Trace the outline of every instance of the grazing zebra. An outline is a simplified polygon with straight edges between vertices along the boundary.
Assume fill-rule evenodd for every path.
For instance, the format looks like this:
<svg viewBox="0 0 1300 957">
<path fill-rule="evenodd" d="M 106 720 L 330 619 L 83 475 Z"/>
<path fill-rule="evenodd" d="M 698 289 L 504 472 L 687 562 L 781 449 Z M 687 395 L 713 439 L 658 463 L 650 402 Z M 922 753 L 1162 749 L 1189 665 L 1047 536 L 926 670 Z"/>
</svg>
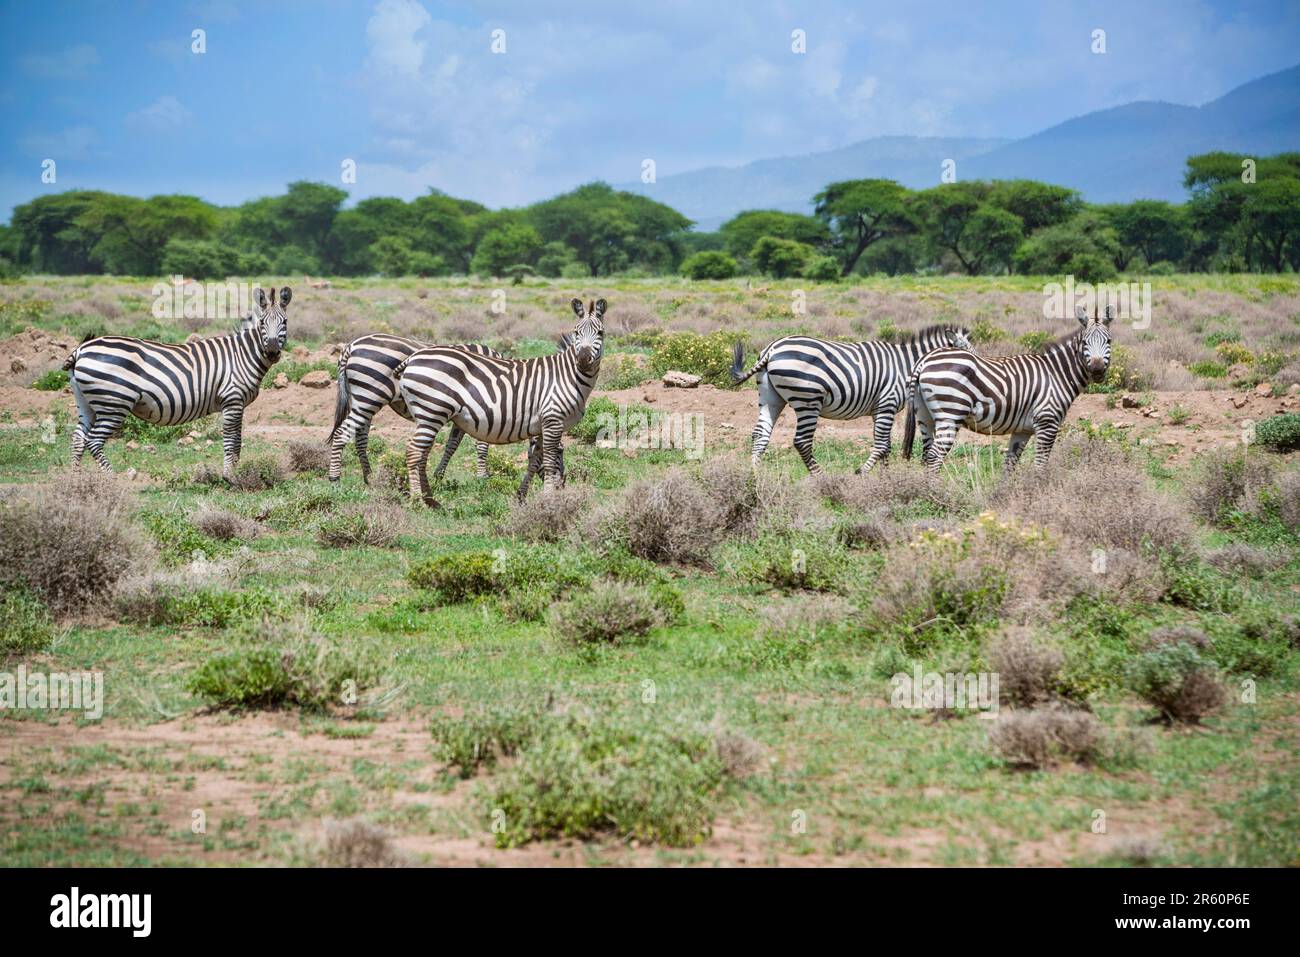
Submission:
<svg viewBox="0 0 1300 957">
<path fill-rule="evenodd" d="M 573 347 L 551 356 L 527 360 L 507 359 L 477 354 L 454 347 L 430 347 L 416 352 L 397 368 L 400 394 L 417 426 L 407 448 L 406 461 L 412 498 L 418 493 L 427 504 L 434 505 L 425 471 L 429 451 L 439 430 L 449 421 L 477 440 L 494 444 L 513 443 L 540 436 L 540 445 L 534 443 L 519 494 L 522 499 L 534 474 L 541 469 L 547 492 L 563 483 L 561 443 L 563 432 L 581 418 L 598 374 L 603 351 L 605 299 L 598 300 L 587 308 L 577 298 L 570 303 L 578 318 L 573 338 Z"/>
<path fill-rule="evenodd" d="M 757 374 L 759 387 L 759 419 L 752 433 L 752 462 L 756 465 L 767 448 L 775 422 L 788 403 L 797 416 L 794 445 L 811 474 L 822 471 L 813 454 L 813 438 L 820 417 L 841 420 L 873 415 L 873 451 L 856 472 L 864 473 L 889 455 L 894 418 L 905 402 L 907 380 L 922 357 L 934 350 L 948 347 L 971 348 L 968 330 L 961 327 L 937 325 L 925 329 L 903 342 L 868 341 L 857 343 L 840 343 L 799 335 L 783 337 L 768 345 L 748 372 L 743 372 L 744 352 L 742 343 L 735 343 L 731 376 L 737 385 Z"/>
<path fill-rule="evenodd" d="M 128 414 L 159 425 L 186 423 L 218 411 L 222 413 L 223 476 L 230 481 L 239 462 L 244 408 L 257 398 L 263 377 L 280 356 L 287 339 L 286 309 L 293 294 L 288 288 L 254 291 L 253 310 L 237 332 L 176 345 L 128 337 L 106 336 L 85 340 L 64 363 L 78 407 L 79 420 L 71 441 L 75 467 L 80 467 L 83 451 L 88 449 L 105 473 L 112 470 L 102 448 L 108 438 L 119 433 Z"/>
<path fill-rule="evenodd" d="M 930 472 L 937 472 L 954 444 L 959 426 L 989 435 L 1012 435 L 1004 465 L 1006 474 L 1013 470 L 1029 438 L 1036 438 L 1035 466 L 1045 465 L 1067 411 L 1087 383 L 1103 381 L 1110 365 L 1112 311 L 1108 306 L 1103 317 L 1090 319 L 1081 307 L 1077 315 L 1081 328 L 1034 353 L 1003 357 L 983 357 L 962 350 L 940 350 L 922 359 L 909 383 L 909 406 L 904 455 L 910 457 L 916 422 L 922 430 L 925 463 Z"/>
<path fill-rule="evenodd" d="M 369 484 L 371 466 L 367 452 L 369 433 L 374 416 L 386 405 L 404 418 L 411 419 L 404 400 L 399 396 L 395 371 L 401 363 L 427 344 L 408 338 L 381 333 L 364 336 L 354 340 L 344 349 L 338 364 L 336 415 L 328 441 L 330 446 L 329 479 L 337 482 L 341 477 L 343 447 L 350 441 L 354 441 L 364 483 Z M 434 472 L 435 478 L 441 479 L 463 436 L 462 430 L 453 425 L 441 460 Z M 476 478 L 487 478 L 488 443 L 477 442 Z M 481 344 L 465 344 L 458 347 L 478 354 L 500 357 L 499 352 Z M 559 342 L 560 349 L 569 348 L 569 338 L 566 333 Z"/>
</svg>

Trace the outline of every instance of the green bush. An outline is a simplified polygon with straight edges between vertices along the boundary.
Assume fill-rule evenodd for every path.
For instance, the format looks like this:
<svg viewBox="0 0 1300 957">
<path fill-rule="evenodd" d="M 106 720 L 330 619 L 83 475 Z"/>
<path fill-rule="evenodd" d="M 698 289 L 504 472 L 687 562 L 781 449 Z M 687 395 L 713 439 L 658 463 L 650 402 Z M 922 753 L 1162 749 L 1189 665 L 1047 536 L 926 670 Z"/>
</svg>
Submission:
<svg viewBox="0 0 1300 957">
<path fill-rule="evenodd" d="M 1191 373 L 1200 377 L 1207 378 L 1217 379 L 1225 377 L 1227 373 L 1227 367 L 1222 363 L 1210 360 L 1196 362 L 1189 365 L 1188 369 Z"/>
<path fill-rule="evenodd" d="M 500 758 L 511 756 L 535 737 L 543 715 L 540 706 L 505 703 L 479 707 L 457 718 L 441 715 L 434 718 L 431 729 L 435 741 L 434 754 L 436 759 L 458 769 L 459 776 L 464 779 L 471 777 L 480 766 L 493 767 Z"/>
<path fill-rule="evenodd" d="M 834 537 L 811 534 L 780 533 L 764 536 L 751 545 L 741 546 L 739 558 L 734 564 L 741 577 L 756 583 L 764 583 L 786 591 L 802 590 L 824 592 L 839 592 L 845 590 L 845 576 L 849 563 L 848 553 L 844 545 Z"/>
<path fill-rule="evenodd" d="M 803 277 L 814 281 L 835 282 L 840 279 L 842 270 L 840 263 L 837 259 L 831 256 L 814 256 L 803 269 Z"/>
<path fill-rule="evenodd" d="M 41 391 L 60 391 L 69 385 L 69 374 L 61 369 L 53 369 L 44 373 L 32 383 L 31 388 Z"/>
<path fill-rule="evenodd" d="M 1221 706 L 1226 696 L 1216 668 L 1190 643 L 1172 642 L 1156 647 L 1129 662 L 1126 674 L 1133 690 L 1159 710 L 1162 718 L 1169 722 L 1197 723 L 1201 717 Z"/>
<path fill-rule="evenodd" d="M 1270 417 L 1256 425 L 1255 436 L 1258 444 L 1273 451 L 1288 452 L 1300 449 L 1300 414 L 1288 413 Z"/>
<path fill-rule="evenodd" d="M 687 258 L 681 265 L 681 273 L 693 280 L 722 280 L 734 277 L 738 270 L 736 261 L 725 253 L 718 251 L 701 251 Z"/>
<path fill-rule="evenodd" d="M 460 604 L 478 596 L 497 592 L 508 585 L 505 559 L 500 556 L 482 552 L 464 552 L 438 556 L 413 565 L 408 572 L 408 580 L 414 587 L 432 593 L 440 604 Z"/>
<path fill-rule="evenodd" d="M 713 738 L 702 730 L 639 717 L 597 716 L 575 710 L 541 721 L 536 737 L 519 751 L 514 762 L 490 793 L 487 810 L 505 825 L 495 833 L 498 847 L 511 847 L 546 838 L 584 839 L 607 832 L 621 839 L 688 847 L 701 842 L 710 835 L 716 794 L 724 781 L 724 767 Z"/>
<path fill-rule="evenodd" d="M 680 597 L 669 585 L 657 585 L 649 587 L 610 581 L 597 581 L 590 589 L 554 606 L 550 616 L 551 629 L 559 637 L 575 645 L 617 644 L 641 637 L 681 614 L 683 607 Z"/>
<path fill-rule="evenodd" d="M 815 254 L 813 247 L 800 242 L 769 236 L 764 236 L 757 240 L 749 253 L 749 257 L 761 272 L 779 279 L 800 275 Z"/>
<path fill-rule="evenodd" d="M 209 558 L 228 551 L 231 545 L 208 536 L 185 516 L 174 512 L 149 509 L 140 513 L 141 524 L 147 529 L 159 547 L 162 559 L 172 565 L 188 563 L 199 553 Z"/>
<path fill-rule="evenodd" d="M 54 639 L 54 622 L 49 610 L 39 598 L 24 588 L 0 586 L 0 655 L 15 653 L 21 654 L 46 649 Z"/>
<path fill-rule="evenodd" d="M 702 380 L 719 387 L 731 386 L 730 370 L 735 334 L 720 331 L 706 335 L 687 332 L 670 333 L 656 337 L 652 349 L 650 360 L 651 373 L 658 377 L 671 370 L 686 372 L 701 376 Z"/>
</svg>

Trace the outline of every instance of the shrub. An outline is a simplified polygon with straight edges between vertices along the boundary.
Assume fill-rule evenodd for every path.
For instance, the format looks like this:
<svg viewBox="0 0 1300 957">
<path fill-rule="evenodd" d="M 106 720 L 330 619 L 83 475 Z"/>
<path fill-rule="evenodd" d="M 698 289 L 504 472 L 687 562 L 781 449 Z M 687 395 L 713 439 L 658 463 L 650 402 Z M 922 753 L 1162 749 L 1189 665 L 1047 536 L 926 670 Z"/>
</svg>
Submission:
<svg viewBox="0 0 1300 957">
<path fill-rule="evenodd" d="M 467 780 L 481 766 L 493 767 L 500 758 L 512 756 L 524 745 L 533 739 L 544 716 L 540 706 L 509 703 L 481 705 L 459 717 L 441 716 L 434 717 L 431 728 L 435 740 L 434 755 L 436 759 L 457 769 L 459 777 Z"/>
<path fill-rule="evenodd" d="M 402 866 L 404 860 L 393 847 L 388 832 L 379 826 L 360 819 L 343 821 L 327 821 L 325 827 L 325 837 L 316 862 L 319 866 L 337 868 L 381 868 Z"/>
<path fill-rule="evenodd" d="M 842 270 L 840 263 L 837 259 L 831 256 L 815 256 L 808 261 L 803 271 L 803 277 L 814 281 L 835 282 L 840 279 Z"/>
<path fill-rule="evenodd" d="M 318 443 L 294 439 L 288 443 L 288 455 L 289 471 L 294 474 L 324 474 L 328 471 L 329 461 L 329 449 L 325 446 Z"/>
<path fill-rule="evenodd" d="M 597 581 L 590 589 L 556 605 L 550 615 L 550 629 L 562 639 L 576 645 L 619 644 L 645 636 L 649 631 L 666 623 L 681 612 L 680 599 L 669 586 L 662 585 L 647 587 L 612 581 Z"/>
<path fill-rule="evenodd" d="M 803 243 L 771 236 L 764 236 L 757 240 L 749 253 L 749 257 L 760 272 L 780 279 L 801 274 L 808 263 L 815 254 L 813 247 Z"/>
<path fill-rule="evenodd" d="M 734 277 L 738 269 L 736 261 L 724 252 L 710 250 L 696 253 L 683 261 L 681 267 L 681 273 L 693 280 L 722 280 Z"/>
<path fill-rule="evenodd" d="M 1160 645 L 1132 660 L 1127 668 L 1127 676 L 1133 690 L 1157 709 L 1165 722 L 1198 723 L 1202 717 L 1225 703 L 1226 695 L 1215 668 L 1196 647 L 1183 641 L 1178 641 Z"/>
<path fill-rule="evenodd" d="M 658 377 L 669 371 L 679 371 L 699 375 L 704 382 L 723 388 L 731 387 L 730 369 L 735 334 L 720 331 L 706 335 L 689 332 L 678 332 L 662 335 L 655 338 L 650 357 L 651 374 Z"/>
<path fill-rule="evenodd" d="M 1007 764 L 1018 767 L 1043 768 L 1063 759 L 1086 763 L 1094 760 L 1099 756 L 1103 742 L 1103 730 L 1099 721 L 1089 712 L 1056 708 L 1001 713 L 989 729 L 989 738 L 994 749 Z"/>
<path fill-rule="evenodd" d="M 150 543 L 138 532 L 131 515 L 131 496 L 126 487 L 110 476 L 86 473 L 61 479 L 49 485 L 21 492 L 0 503 L 0 585 L 27 587 L 57 613 L 81 609 L 108 596 L 118 581 L 148 564 L 154 555 Z"/>
<path fill-rule="evenodd" d="M 590 491 L 583 486 L 569 486 L 547 494 L 534 496 L 522 502 L 514 502 L 503 524 L 503 532 L 515 538 L 531 542 L 555 542 L 564 538 L 583 515 L 591 498 Z"/>
<path fill-rule="evenodd" d="M 225 542 L 236 540 L 241 541 L 252 540 L 260 535 L 261 527 L 256 522 L 230 511 L 204 504 L 194 515 L 192 521 L 194 528 L 209 538 Z"/>
<path fill-rule="evenodd" d="M 264 456 L 258 456 L 243 461 L 237 466 L 231 484 L 233 488 L 247 493 L 271 489 L 285 480 L 285 473 L 279 462 L 272 458 Z"/>
<path fill-rule="evenodd" d="M 831 535 L 807 533 L 774 533 L 763 536 L 751 546 L 743 547 L 734 565 L 740 576 L 754 582 L 765 583 L 786 591 L 801 590 L 821 592 L 843 591 L 846 586 L 844 576 L 849 564 L 847 553 L 843 545 Z"/>
<path fill-rule="evenodd" d="M 820 637 L 837 632 L 852 620 L 854 609 L 850 603 L 836 595 L 816 595 L 765 606 L 760 613 L 760 622 L 754 636 L 761 640 L 803 640 L 814 642 Z"/>
<path fill-rule="evenodd" d="M 203 582 L 201 577 L 179 572 L 154 572 L 123 581 L 114 593 L 113 612 L 118 621 L 151 626 L 223 628 L 236 623 L 247 623 L 285 617 L 289 611 L 287 601 L 277 593 L 257 588 L 234 590 Z"/>
<path fill-rule="evenodd" d="M 489 798 L 488 809 L 501 812 L 506 826 L 495 835 L 498 847 L 510 847 L 545 838 L 589 838 L 606 832 L 622 839 L 682 846 L 697 844 L 710 834 L 715 795 L 724 780 L 724 767 L 713 737 L 706 730 L 671 722 L 618 715 L 597 716 L 576 709 L 541 722 L 537 736 L 519 751 L 512 766 L 501 775 Z"/>
<path fill-rule="evenodd" d="M 1212 524 L 1229 527 L 1240 519 L 1246 507 L 1248 493 L 1272 484 L 1273 466 L 1267 459 L 1250 455 L 1243 449 L 1230 448 L 1217 450 L 1206 456 L 1200 469 L 1187 483 L 1187 489 L 1194 514 Z"/>
<path fill-rule="evenodd" d="M 684 469 L 672 469 L 658 478 L 634 483 L 610 506 L 600 512 L 595 519 L 604 540 L 621 545 L 632 555 L 655 561 L 704 565 L 726 519 L 723 509 Z"/>
<path fill-rule="evenodd" d="M 10 654 L 23 654 L 46 649 L 54 638 L 54 622 L 49 610 L 40 599 L 25 588 L 0 585 L 0 657 Z"/>
<path fill-rule="evenodd" d="M 1029 708 L 1047 699 L 1056 685 L 1057 679 L 1065 663 L 1065 657 L 1060 651 L 1035 640 L 1025 631 L 1011 631 L 995 641 L 989 649 L 989 667 L 998 677 L 1000 699 L 1021 708 Z"/>
<path fill-rule="evenodd" d="M 503 586 L 504 561 L 492 554 L 481 552 L 463 552 L 443 555 L 412 565 L 408 573 L 408 580 L 414 587 L 433 593 L 438 602 L 444 604 L 459 604 L 481 595 L 493 593 Z"/>
<path fill-rule="evenodd" d="M 1300 414 L 1288 413 L 1273 416 L 1257 424 L 1255 431 L 1256 441 L 1265 448 L 1278 452 L 1288 452 L 1300 449 Z"/>
<path fill-rule="evenodd" d="M 1208 563 L 1221 571 L 1243 576 L 1256 577 L 1279 567 L 1287 562 L 1286 556 L 1280 552 L 1239 542 L 1231 542 L 1206 554 L 1205 558 Z"/>
<path fill-rule="evenodd" d="M 32 383 L 31 388 L 41 391 L 60 391 L 69 385 L 69 374 L 61 369 L 52 369 L 42 374 Z"/>
<path fill-rule="evenodd" d="M 188 690 L 220 708 L 275 708 L 292 706 L 319 712 L 332 704 L 344 704 L 344 692 L 361 690 L 374 684 L 375 668 L 298 626 L 263 634 L 243 647 L 209 658 L 192 673 L 187 682 Z"/>
<path fill-rule="evenodd" d="M 406 513 L 397 506 L 380 503 L 370 503 L 352 507 L 338 514 L 323 518 L 317 526 L 316 535 L 317 541 L 322 547 L 331 548 L 366 547 L 395 547 L 406 525 Z"/>
</svg>

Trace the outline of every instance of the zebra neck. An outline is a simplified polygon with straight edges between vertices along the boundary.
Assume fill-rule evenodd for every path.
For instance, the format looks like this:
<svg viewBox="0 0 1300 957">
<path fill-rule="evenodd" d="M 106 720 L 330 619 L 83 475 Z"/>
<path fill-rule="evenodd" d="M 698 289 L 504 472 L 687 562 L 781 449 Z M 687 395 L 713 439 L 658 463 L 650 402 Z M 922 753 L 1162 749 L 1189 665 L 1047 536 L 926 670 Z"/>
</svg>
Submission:
<svg viewBox="0 0 1300 957">
<path fill-rule="evenodd" d="M 280 355 L 271 356 L 262 350 L 260 334 L 251 329 L 244 329 L 234 335 L 238 346 L 237 351 L 249 368 L 257 371 L 259 380 L 278 360 Z"/>
<path fill-rule="evenodd" d="M 1070 394 L 1071 399 L 1076 398 L 1083 390 L 1088 380 L 1084 372 L 1081 353 L 1082 337 L 1077 335 L 1056 346 L 1053 352 L 1054 364 L 1058 370 L 1061 383 Z"/>
</svg>

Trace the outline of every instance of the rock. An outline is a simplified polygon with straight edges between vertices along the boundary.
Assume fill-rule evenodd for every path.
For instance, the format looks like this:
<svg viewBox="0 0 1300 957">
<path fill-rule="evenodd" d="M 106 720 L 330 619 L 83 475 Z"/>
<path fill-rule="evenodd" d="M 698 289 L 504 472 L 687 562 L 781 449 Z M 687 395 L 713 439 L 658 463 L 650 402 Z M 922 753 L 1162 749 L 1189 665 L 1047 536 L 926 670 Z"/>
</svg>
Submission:
<svg viewBox="0 0 1300 957">
<path fill-rule="evenodd" d="M 1256 394 L 1262 397 L 1273 397 L 1274 391 L 1272 384 L 1267 382 L 1262 382 L 1257 385 L 1255 390 Z"/>
<path fill-rule="evenodd" d="M 327 371 L 321 370 L 313 370 L 302 377 L 299 384 L 308 388 L 319 389 L 328 388 L 331 384 L 331 379 Z"/>
<path fill-rule="evenodd" d="M 1240 409 L 1245 407 L 1248 401 L 1245 396 L 1232 396 L 1231 399 L 1234 408 Z"/>
<path fill-rule="evenodd" d="M 294 358 L 302 360 L 308 358 L 310 353 L 307 347 L 303 345 L 298 345 L 292 349 L 291 353 Z"/>
<path fill-rule="evenodd" d="M 285 389 L 289 384 L 288 376 L 282 372 L 276 375 L 273 381 L 273 387 L 276 389 Z"/>
<path fill-rule="evenodd" d="M 126 448 L 130 450 L 136 450 L 139 448 L 139 444 L 136 440 L 131 440 L 126 443 Z"/>
<path fill-rule="evenodd" d="M 202 434 L 199 430 L 192 430 L 188 433 L 188 437 L 192 439 L 197 439 L 201 438 Z"/>
<path fill-rule="evenodd" d="M 1295 395 L 1300 393 L 1300 383 L 1293 383 L 1288 390 L 1288 394 Z"/>
<path fill-rule="evenodd" d="M 1137 398 L 1131 394 L 1126 393 L 1122 395 L 1120 402 L 1122 408 L 1139 408 L 1139 402 Z"/>
<path fill-rule="evenodd" d="M 185 338 L 184 343 L 189 344 L 198 341 L 203 338 L 198 332 L 192 333 Z"/>
<path fill-rule="evenodd" d="M 126 473 L 127 480 L 131 481 L 136 479 L 138 475 L 138 471 L 133 467 L 129 467 Z"/>
<path fill-rule="evenodd" d="M 643 394 L 642 400 L 648 403 L 653 403 L 657 399 L 649 394 Z"/>
<path fill-rule="evenodd" d="M 19 373 L 25 371 L 27 367 L 25 362 L 22 358 L 14 356 L 10 362 L 10 369 L 12 373 Z"/>
<path fill-rule="evenodd" d="M 341 354 L 343 350 L 343 344 L 339 343 L 333 343 L 330 348 L 329 353 L 331 357 L 337 356 Z"/>
<path fill-rule="evenodd" d="M 701 377 L 697 375 L 676 371 L 668 371 L 663 377 L 663 383 L 665 387 L 672 388 L 696 388 L 700 385 Z"/>
<path fill-rule="evenodd" d="M 178 440 L 178 444 L 185 446 L 191 445 L 194 443 L 194 439 L 189 436 L 184 436 Z"/>
</svg>

